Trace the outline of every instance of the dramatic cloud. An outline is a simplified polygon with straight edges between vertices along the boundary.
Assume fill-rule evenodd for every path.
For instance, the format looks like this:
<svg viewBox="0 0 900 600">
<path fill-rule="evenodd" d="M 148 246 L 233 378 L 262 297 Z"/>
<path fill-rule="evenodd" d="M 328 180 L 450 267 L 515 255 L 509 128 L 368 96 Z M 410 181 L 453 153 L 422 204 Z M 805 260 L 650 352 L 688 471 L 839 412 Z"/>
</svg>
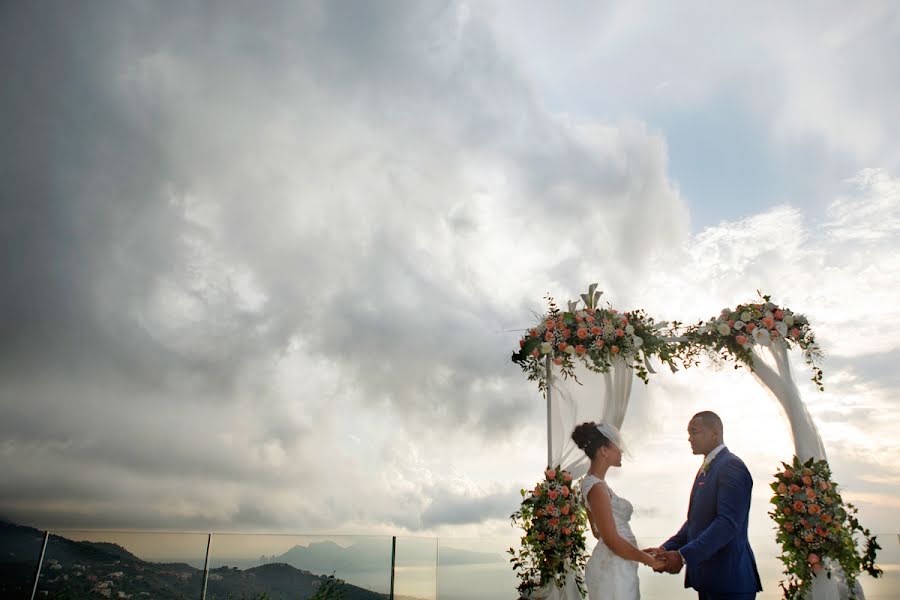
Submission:
<svg viewBox="0 0 900 600">
<path fill-rule="evenodd" d="M 800 202 L 740 212 L 744 217 L 691 233 L 689 207 L 672 181 L 667 139 L 640 121 L 566 115 L 504 31 L 501 13 L 472 10 L 463 3 L 379 3 L 377 8 L 330 2 L 268 4 L 266 11 L 240 3 L 217 3 L 201 9 L 124 2 L 47 7 L 32 3 L 0 8 L 0 65 L 13 77 L 0 96 L 5 151 L 0 173 L 0 286 L 0 515 L 41 526 L 273 530 L 416 531 L 471 535 L 508 534 L 507 516 L 543 461 L 543 407 L 508 357 L 547 291 L 565 301 L 596 280 L 618 306 L 644 306 L 662 318 L 701 319 L 764 288 L 812 317 L 829 356 L 827 393 L 807 393 L 838 473 L 876 523 L 889 523 L 885 497 L 898 494 L 892 358 L 897 352 L 898 184 L 890 157 L 833 177 L 827 187 L 845 185 L 843 195 L 820 198 L 821 215 Z M 640 506 L 643 534 L 665 534 L 683 514 L 680 498 L 696 462 L 684 448 L 683 423 L 696 407 L 718 406 L 734 431 L 732 438 L 763 481 L 790 447 L 785 427 L 762 449 L 756 431 L 782 417 L 746 372 L 662 374 L 650 387 L 636 386 L 627 425 L 636 453 L 617 490 Z"/>
</svg>

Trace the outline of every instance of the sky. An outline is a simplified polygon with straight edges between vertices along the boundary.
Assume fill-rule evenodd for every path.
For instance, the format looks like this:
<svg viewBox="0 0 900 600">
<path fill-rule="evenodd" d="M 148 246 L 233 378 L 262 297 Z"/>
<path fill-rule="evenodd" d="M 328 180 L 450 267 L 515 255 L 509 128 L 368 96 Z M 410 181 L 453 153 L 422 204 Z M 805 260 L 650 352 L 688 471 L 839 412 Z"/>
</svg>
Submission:
<svg viewBox="0 0 900 600">
<path fill-rule="evenodd" d="M 427 536 L 510 536 L 509 516 L 545 467 L 545 406 L 536 388 L 509 359 L 520 334 L 545 308 L 543 296 L 572 300 L 596 281 L 614 307 L 644 308 L 657 319 L 695 322 L 763 292 L 810 318 L 825 353 L 825 392 L 814 390 L 800 356 L 793 357 L 803 396 L 821 432 L 836 479 L 873 532 L 900 532 L 900 405 L 896 364 L 900 357 L 900 107 L 900 10 L 895 3 L 731 3 L 574 2 L 565 7 L 541 2 L 270 2 L 264 10 L 244 2 L 7 3 L 0 4 L 0 125 L 3 160 L 0 166 L 0 516 L 37 527 L 208 531 L 390 533 Z M 618 494 L 635 503 L 634 531 L 661 541 L 680 527 L 699 460 L 690 454 L 685 429 L 691 414 L 709 408 L 723 416 L 728 446 L 745 460 L 755 480 L 750 533 L 770 536 L 767 483 L 793 449 L 785 417 L 748 372 L 709 365 L 636 383 L 623 430 L 633 455 L 609 478 Z"/>
</svg>

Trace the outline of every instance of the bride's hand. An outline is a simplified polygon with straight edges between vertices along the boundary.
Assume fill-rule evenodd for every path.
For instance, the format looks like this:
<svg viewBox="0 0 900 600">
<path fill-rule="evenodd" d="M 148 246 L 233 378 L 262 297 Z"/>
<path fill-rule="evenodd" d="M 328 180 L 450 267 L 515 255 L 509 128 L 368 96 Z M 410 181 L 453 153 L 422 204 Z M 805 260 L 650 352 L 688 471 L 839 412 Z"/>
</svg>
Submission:
<svg viewBox="0 0 900 600">
<path fill-rule="evenodd" d="M 662 572 L 665 570 L 667 563 L 666 559 L 666 555 L 664 553 L 659 555 L 647 554 L 648 561 L 643 563 L 650 567 L 656 572 Z"/>
</svg>

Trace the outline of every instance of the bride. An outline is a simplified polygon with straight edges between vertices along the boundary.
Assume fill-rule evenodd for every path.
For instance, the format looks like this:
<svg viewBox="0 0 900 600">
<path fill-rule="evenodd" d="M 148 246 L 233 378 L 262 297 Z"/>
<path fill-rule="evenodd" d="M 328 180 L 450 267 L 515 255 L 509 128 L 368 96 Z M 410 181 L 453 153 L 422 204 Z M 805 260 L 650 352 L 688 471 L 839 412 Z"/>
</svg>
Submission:
<svg viewBox="0 0 900 600">
<path fill-rule="evenodd" d="M 620 467 L 623 447 L 619 431 L 610 424 L 588 422 L 577 426 L 570 437 L 584 451 L 591 462 L 589 470 L 582 483 L 582 491 L 592 532 L 598 542 L 586 566 L 585 581 L 590 600 L 639 600 L 640 596 L 637 568 L 638 561 L 653 568 L 662 568 L 665 563 L 664 558 L 658 558 L 639 549 L 629 524 L 633 509 L 630 502 L 616 495 L 604 480 L 610 466 Z"/>
</svg>

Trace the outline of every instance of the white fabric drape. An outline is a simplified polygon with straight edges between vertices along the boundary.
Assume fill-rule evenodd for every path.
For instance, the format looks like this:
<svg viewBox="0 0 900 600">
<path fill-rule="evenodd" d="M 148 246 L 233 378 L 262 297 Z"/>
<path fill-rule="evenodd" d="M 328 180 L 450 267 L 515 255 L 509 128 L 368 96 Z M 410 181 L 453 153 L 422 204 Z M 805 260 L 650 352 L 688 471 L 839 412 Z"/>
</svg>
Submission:
<svg viewBox="0 0 900 600">
<path fill-rule="evenodd" d="M 600 374 L 590 371 L 579 363 L 575 370 L 579 384 L 572 378 L 564 379 L 559 369 L 553 366 L 550 381 L 550 421 L 549 426 L 551 467 L 560 466 L 577 479 L 586 474 L 590 464 L 584 452 L 571 439 L 572 432 L 578 424 L 590 421 L 596 422 L 605 421 L 621 430 L 626 413 L 635 371 L 628 367 L 625 360 L 620 357 L 613 360 L 609 372 Z M 570 573 L 563 588 L 548 586 L 531 594 L 530 598 L 552 600 L 581 600 L 585 597 L 579 593 L 574 575 Z"/>
<path fill-rule="evenodd" d="M 755 379 L 776 398 L 787 416 L 795 446 L 795 453 L 802 462 L 812 458 L 819 460 L 827 460 L 821 437 L 804 403 L 794 380 L 786 346 L 783 340 L 779 339 L 771 342 L 768 347 L 756 346 L 753 351 L 753 372 Z M 844 575 L 839 565 L 828 561 L 834 575 L 830 578 L 823 572 L 816 575 L 808 599 L 813 600 L 848 600 L 850 595 L 848 587 L 844 581 Z M 855 587 L 857 600 L 862 600 L 866 597 L 858 581 Z"/>
<path fill-rule="evenodd" d="M 613 360 L 609 372 L 600 374 L 592 372 L 580 365 L 575 370 L 578 382 L 571 378 L 565 380 L 558 369 L 554 367 L 551 382 L 551 466 L 559 465 L 577 478 L 583 476 L 589 467 L 589 462 L 585 454 L 571 439 L 572 432 L 578 424 L 589 421 L 606 421 L 621 431 L 628 405 L 635 371 L 628 367 L 624 359 L 620 357 Z"/>
</svg>

